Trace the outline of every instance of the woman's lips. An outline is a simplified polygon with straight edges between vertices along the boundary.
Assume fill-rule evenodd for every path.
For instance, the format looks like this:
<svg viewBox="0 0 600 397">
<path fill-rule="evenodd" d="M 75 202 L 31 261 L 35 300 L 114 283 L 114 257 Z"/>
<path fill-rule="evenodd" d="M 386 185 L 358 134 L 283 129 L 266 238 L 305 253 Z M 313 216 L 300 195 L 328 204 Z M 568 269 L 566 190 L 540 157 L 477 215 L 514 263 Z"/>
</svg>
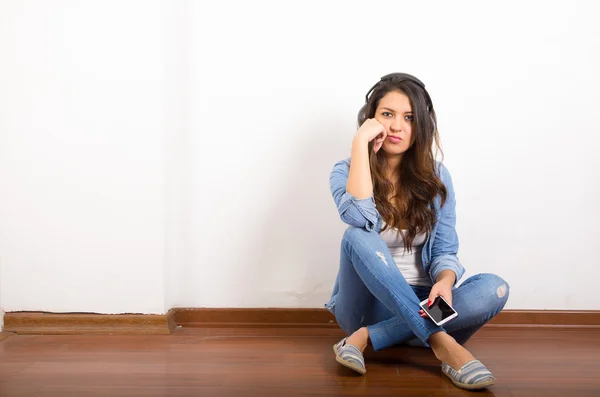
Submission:
<svg viewBox="0 0 600 397">
<path fill-rule="evenodd" d="M 391 136 L 386 137 L 393 143 L 398 143 L 402 141 L 403 140 L 399 137 Z"/>
</svg>

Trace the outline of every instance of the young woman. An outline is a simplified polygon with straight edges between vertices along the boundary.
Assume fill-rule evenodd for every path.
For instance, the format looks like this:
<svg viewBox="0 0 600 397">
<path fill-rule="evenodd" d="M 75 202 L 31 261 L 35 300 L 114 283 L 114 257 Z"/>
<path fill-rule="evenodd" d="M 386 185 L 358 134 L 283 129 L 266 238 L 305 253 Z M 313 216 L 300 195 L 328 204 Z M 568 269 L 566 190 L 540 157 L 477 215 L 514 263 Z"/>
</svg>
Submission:
<svg viewBox="0 0 600 397">
<path fill-rule="evenodd" d="M 394 73 L 383 77 L 367 94 L 366 101 L 358 116 L 359 128 L 353 139 L 351 157 L 335 164 L 330 177 L 331 192 L 342 221 L 350 225 L 342 239 L 340 267 L 331 299 L 326 306 L 335 316 L 339 325 L 348 336 L 334 346 L 337 362 L 364 375 L 366 369 L 362 353 L 370 340 L 375 351 L 398 344 L 419 345 L 431 348 L 441 363 L 441 370 L 456 386 L 467 389 L 479 389 L 495 384 L 495 378 L 488 369 L 462 346 L 476 331 L 502 310 L 508 298 L 508 284 L 501 278 L 492 274 L 478 274 L 455 286 L 465 271 L 457 256 L 458 239 L 455 227 L 455 196 L 449 171 L 435 159 L 433 148 L 440 149 L 435 113 L 431 99 L 422 82 L 414 76 L 402 73 Z M 457 311 L 458 316 L 442 326 L 437 326 L 418 305 L 425 298 L 430 304 L 438 296 L 442 296 Z"/>
</svg>

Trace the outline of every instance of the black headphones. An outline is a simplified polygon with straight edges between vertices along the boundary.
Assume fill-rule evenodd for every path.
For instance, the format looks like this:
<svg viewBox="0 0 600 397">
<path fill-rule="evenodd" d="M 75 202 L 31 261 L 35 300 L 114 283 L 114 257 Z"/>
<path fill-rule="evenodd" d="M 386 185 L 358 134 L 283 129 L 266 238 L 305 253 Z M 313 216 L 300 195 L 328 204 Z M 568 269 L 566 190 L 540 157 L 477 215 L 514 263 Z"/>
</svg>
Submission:
<svg viewBox="0 0 600 397">
<path fill-rule="evenodd" d="M 423 82 L 414 76 L 406 73 L 392 73 L 382 77 L 367 93 L 365 97 L 365 104 L 368 104 L 369 97 L 372 92 L 381 82 L 385 82 L 387 81 L 392 82 L 409 81 L 415 84 L 421 88 L 424 92 L 427 103 L 427 111 L 429 112 L 433 126 L 433 130 L 435 133 L 436 126 L 435 121 L 431 113 L 433 109 L 433 104 L 431 99 L 427 91 Z"/>
</svg>

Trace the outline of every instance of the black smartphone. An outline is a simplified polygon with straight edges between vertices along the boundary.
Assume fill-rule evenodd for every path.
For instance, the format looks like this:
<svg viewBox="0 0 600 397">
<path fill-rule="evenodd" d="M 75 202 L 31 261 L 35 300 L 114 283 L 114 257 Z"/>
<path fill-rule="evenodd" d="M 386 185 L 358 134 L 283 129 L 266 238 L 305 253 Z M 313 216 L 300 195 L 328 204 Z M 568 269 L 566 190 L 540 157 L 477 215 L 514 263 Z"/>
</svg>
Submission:
<svg viewBox="0 0 600 397">
<path fill-rule="evenodd" d="M 438 296 L 434 301 L 431 307 L 428 307 L 427 303 L 428 301 L 427 299 L 421 302 L 420 305 L 424 311 L 432 320 L 436 325 L 442 325 L 455 318 L 459 315 L 442 296 Z"/>
</svg>

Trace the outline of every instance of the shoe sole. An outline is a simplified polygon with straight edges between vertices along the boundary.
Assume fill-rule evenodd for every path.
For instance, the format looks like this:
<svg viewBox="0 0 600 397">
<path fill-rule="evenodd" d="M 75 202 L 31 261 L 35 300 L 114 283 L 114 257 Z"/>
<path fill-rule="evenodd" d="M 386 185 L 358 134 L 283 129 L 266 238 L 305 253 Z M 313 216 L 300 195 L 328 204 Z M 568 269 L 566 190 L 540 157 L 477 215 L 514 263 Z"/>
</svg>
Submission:
<svg viewBox="0 0 600 397">
<path fill-rule="evenodd" d="M 460 388 L 468 390 L 476 390 L 485 388 L 490 386 L 496 383 L 496 380 L 494 379 L 485 382 L 474 384 L 466 384 L 459 382 L 456 381 L 446 373 L 442 372 L 454 385 Z"/>
<path fill-rule="evenodd" d="M 364 369 L 360 367 L 353 363 L 347 361 L 340 357 L 336 348 L 336 345 L 333 345 L 333 349 L 336 357 L 336 361 L 340 364 L 344 366 L 357 372 L 362 375 L 366 373 L 366 369 Z"/>
</svg>

